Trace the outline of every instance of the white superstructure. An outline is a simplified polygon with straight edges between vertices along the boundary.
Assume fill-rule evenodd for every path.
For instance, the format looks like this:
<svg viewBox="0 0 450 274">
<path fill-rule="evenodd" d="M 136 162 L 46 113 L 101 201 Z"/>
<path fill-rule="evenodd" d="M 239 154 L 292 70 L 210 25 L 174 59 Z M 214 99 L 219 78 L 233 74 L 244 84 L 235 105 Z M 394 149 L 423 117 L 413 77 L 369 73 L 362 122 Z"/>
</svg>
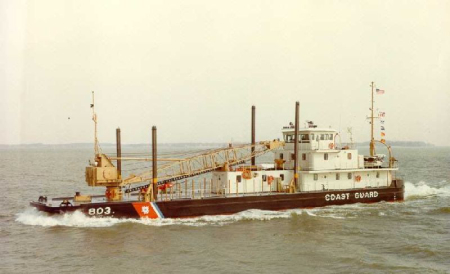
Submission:
<svg viewBox="0 0 450 274">
<path fill-rule="evenodd" d="M 293 186 L 295 156 L 294 149 L 295 132 L 293 126 L 289 126 L 282 129 L 283 138 L 285 142 L 284 147 L 274 152 L 274 165 L 241 166 L 229 171 L 217 171 L 213 173 L 213 191 L 218 193 L 231 194 L 277 192 L 295 192 L 320 191 L 385 187 L 391 185 L 394 173 L 398 169 L 389 162 L 389 167 L 382 167 L 381 158 L 359 155 L 358 150 L 351 149 L 346 146 L 342 147 L 337 141 L 338 134 L 336 130 L 324 128 L 318 128 L 313 126 L 299 130 L 298 161 L 298 169 L 299 178 L 297 187 Z"/>
</svg>

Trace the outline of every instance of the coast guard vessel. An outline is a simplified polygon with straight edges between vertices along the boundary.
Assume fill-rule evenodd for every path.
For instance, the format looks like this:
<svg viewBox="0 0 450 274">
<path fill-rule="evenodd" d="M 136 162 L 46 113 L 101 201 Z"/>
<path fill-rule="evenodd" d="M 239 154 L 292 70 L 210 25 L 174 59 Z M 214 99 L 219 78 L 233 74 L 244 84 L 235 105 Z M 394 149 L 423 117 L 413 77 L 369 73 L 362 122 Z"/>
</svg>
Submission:
<svg viewBox="0 0 450 274">
<path fill-rule="evenodd" d="M 244 145 L 228 145 L 228 147 L 187 153 L 184 157 L 163 158 L 157 156 L 156 126 L 152 130 L 152 158 L 122 157 L 120 129 L 116 130 L 117 148 L 116 155 L 107 155 L 100 152 L 97 136 L 97 116 L 91 103 L 95 128 L 95 158 L 86 169 L 86 181 L 89 186 L 105 188 L 105 195 L 82 195 L 77 191 L 74 196 L 49 199 L 44 195 L 29 204 L 39 210 L 50 213 L 68 213 L 76 210 L 93 217 L 144 218 L 180 218 L 210 215 L 231 214 L 251 209 L 270 210 L 285 210 L 289 209 L 358 203 L 371 203 L 383 201 L 394 202 L 404 200 L 404 187 L 403 180 L 397 177 L 398 164 L 392 153 L 391 148 L 382 140 L 375 140 L 374 133 L 373 86 L 372 82 L 371 134 L 370 155 L 364 156 L 351 146 L 341 144 L 339 133 L 334 129 L 317 127 L 313 122 L 308 122 L 306 128 L 299 128 L 299 102 L 295 107 L 295 124 L 291 123 L 282 129 L 283 140 L 255 142 L 255 107 L 252 107 L 252 143 Z M 152 163 L 151 170 L 137 175 L 133 174 L 122 177 L 121 161 L 147 161 Z M 256 163 L 256 158 L 270 152 L 274 155 L 272 163 Z M 389 153 L 388 157 L 375 154 L 375 143 L 385 145 Z"/>
</svg>

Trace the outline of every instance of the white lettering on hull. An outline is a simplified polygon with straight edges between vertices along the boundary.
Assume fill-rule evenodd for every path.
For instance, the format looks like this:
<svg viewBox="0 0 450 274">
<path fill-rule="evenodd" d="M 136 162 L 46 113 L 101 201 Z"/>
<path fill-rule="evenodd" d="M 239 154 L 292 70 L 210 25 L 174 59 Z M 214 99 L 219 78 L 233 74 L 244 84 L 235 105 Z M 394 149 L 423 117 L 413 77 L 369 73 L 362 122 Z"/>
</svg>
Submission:
<svg viewBox="0 0 450 274">
<path fill-rule="evenodd" d="M 343 193 L 341 194 L 326 194 L 325 196 L 325 200 L 327 201 L 344 200 L 349 200 L 350 194 L 351 193 Z"/>
<path fill-rule="evenodd" d="M 328 201 L 347 200 L 349 200 L 350 196 L 350 193 L 345 193 L 337 194 L 331 193 L 333 194 L 326 194 L 325 196 L 325 200 Z M 355 200 L 356 199 L 375 198 L 377 198 L 379 194 L 378 193 L 377 191 L 369 191 L 365 192 L 358 192 L 354 193 Z"/>
<path fill-rule="evenodd" d="M 96 208 L 89 208 L 88 210 L 88 214 L 92 216 L 97 215 L 110 215 L 111 213 L 111 208 L 109 207 L 101 208 L 103 207 L 100 207 Z"/>
<path fill-rule="evenodd" d="M 356 192 L 355 195 L 355 199 L 374 198 L 378 197 L 378 192 L 376 191 L 370 191 L 368 192 Z"/>
</svg>

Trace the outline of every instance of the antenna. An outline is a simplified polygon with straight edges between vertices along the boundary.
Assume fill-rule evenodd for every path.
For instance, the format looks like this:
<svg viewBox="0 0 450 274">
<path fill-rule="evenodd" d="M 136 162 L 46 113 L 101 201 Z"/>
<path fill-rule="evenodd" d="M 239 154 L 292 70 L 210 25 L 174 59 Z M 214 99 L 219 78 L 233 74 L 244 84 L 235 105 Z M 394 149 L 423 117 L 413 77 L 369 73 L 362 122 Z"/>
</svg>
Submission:
<svg viewBox="0 0 450 274">
<path fill-rule="evenodd" d="M 99 154 L 99 147 L 97 135 L 97 116 L 95 112 L 94 97 L 94 91 L 92 91 L 92 102 L 90 106 L 92 110 L 92 119 L 94 122 L 95 127 L 94 128 L 94 148 L 95 156 L 96 158 Z"/>
<path fill-rule="evenodd" d="M 352 127 L 347 127 L 347 133 L 349 134 L 350 138 L 351 146 L 353 147 L 354 142 L 353 144 L 352 129 Z"/>
</svg>

